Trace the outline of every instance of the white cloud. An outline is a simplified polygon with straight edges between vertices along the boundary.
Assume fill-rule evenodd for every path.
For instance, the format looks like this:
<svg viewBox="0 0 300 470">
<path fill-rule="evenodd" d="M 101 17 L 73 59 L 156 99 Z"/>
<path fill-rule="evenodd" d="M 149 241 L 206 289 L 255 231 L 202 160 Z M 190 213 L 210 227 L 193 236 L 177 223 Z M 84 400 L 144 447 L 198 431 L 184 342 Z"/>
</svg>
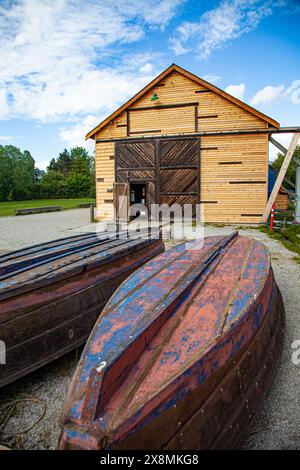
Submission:
<svg viewBox="0 0 300 470">
<path fill-rule="evenodd" d="M 139 70 L 142 74 L 147 74 L 152 72 L 153 70 L 153 64 L 152 64 L 148 62 L 147 63 L 140 67 Z"/>
<path fill-rule="evenodd" d="M 293 81 L 291 86 L 285 91 L 285 96 L 290 98 L 290 101 L 294 104 L 300 104 L 300 80 L 297 80 Z"/>
<path fill-rule="evenodd" d="M 284 85 L 282 85 L 274 86 L 268 85 L 256 93 L 251 100 L 251 105 L 255 106 L 268 103 L 273 101 L 279 98 L 282 94 L 285 88 Z"/>
<path fill-rule="evenodd" d="M 241 84 L 237 85 L 230 85 L 225 88 L 225 91 L 231 95 L 241 100 L 245 99 L 244 98 L 245 88 L 245 84 Z"/>
<path fill-rule="evenodd" d="M 171 37 L 169 40 L 170 48 L 175 54 L 176 55 L 182 55 L 190 51 L 189 50 L 189 49 L 183 46 L 181 38 Z"/>
<path fill-rule="evenodd" d="M 65 143 L 68 147 L 81 146 L 86 148 L 91 151 L 94 150 L 94 141 L 92 140 L 85 141 L 85 135 L 105 118 L 105 116 L 93 115 L 86 115 L 83 120 L 70 127 L 61 127 L 59 130 L 59 137 L 61 141 Z"/>
<path fill-rule="evenodd" d="M 3 119 L 4 119 L 8 116 L 9 112 L 9 107 L 7 101 L 7 95 L 5 89 L 0 86 L 0 120 Z"/>
<path fill-rule="evenodd" d="M 186 0 L 165 0 L 161 1 L 151 0 L 146 0 L 144 1 L 138 1 L 138 10 L 142 10 L 144 19 L 151 25 L 160 27 L 162 29 L 166 26 L 175 14 L 176 12 L 176 8 Z M 133 13 L 136 14 L 137 12 L 137 2 L 133 0 L 132 2 L 133 8 Z M 127 8 L 127 2 L 125 2 L 125 11 Z"/>
<path fill-rule="evenodd" d="M 266 86 L 255 94 L 250 101 L 251 105 L 256 106 L 262 106 L 278 101 L 288 101 L 295 105 L 300 104 L 300 80 L 294 80 L 291 85 L 287 87 L 285 84 L 275 85 L 277 86 L 270 85 Z"/>
<path fill-rule="evenodd" d="M 140 40 L 149 29 L 165 27 L 175 13 L 175 9 L 182 0 L 140 0 L 137 8 L 135 0 L 121 0 L 117 2 L 110 0 L 18 0 L 0 3 L 0 119 L 20 118 L 25 119 L 35 119 L 42 122 L 56 122 L 75 119 L 80 115 L 99 113 L 107 113 L 143 86 L 154 73 L 149 60 L 149 54 L 141 55 L 137 62 L 125 63 L 121 52 L 126 44 Z"/>
<path fill-rule="evenodd" d="M 10 136 L 6 136 L 0 135 L 0 144 L 1 146 L 1 142 L 6 141 L 11 141 L 12 139 L 12 137 Z"/>
<path fill-rule="evenodd" d="M 226 44 L 242 35 L 255 29 L 263 19 L 273 14 L 275 8 L 285 6 L 286 0 L 223 0 L 215 8 L 205 12 L 196 22 L 183 22 L 176 30 L 174 34 L 170 39 L 170 47 L 176 55 L 180 55 L 196 48 L 199 58 L 203 59 L 207 59 L 213 51 L 223 48 Z"/>
</svg>

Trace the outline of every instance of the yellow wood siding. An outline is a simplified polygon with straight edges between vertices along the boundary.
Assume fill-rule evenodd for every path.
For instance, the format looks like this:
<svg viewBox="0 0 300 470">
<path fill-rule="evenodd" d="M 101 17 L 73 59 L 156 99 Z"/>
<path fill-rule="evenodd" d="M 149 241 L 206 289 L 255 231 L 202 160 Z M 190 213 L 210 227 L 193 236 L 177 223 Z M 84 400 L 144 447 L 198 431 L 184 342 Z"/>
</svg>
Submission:
<svg viewBox="0 0 300 470">
<path fill-rule="evenodd" d="M 200 164 L 200 201 L 211 201 L 204 205 L 205 222 L 220 222 L 255 223 L 259 222 L 267 201 L 268 143 L 268 135 L 248 135 L 212 136 L 201 137 Z M 190 79 L 175 71 L 162 80 L 159 86 L 155 86 L 130 107 L 133 108 L 160 106 L 198 102 L 198 131 L 226 130 L 267 128 L 266 122 L 213 92 L 194 93 L 205 89 Z M 161 132 L 147 132 L 139 134 L 130 134 L 130 138 L 163 134 L 193 133 L 195 129 L 195 106 L 129 111 L 130 132 L 151 131 L 160 130 Z M 112 189 L 114 180 L 114 142 L 98 142 L 96 146 L 96 174 L 97 218 L 102 219 L 113 219 L 113 204 L 109 201 L 113 199 Z M 96 139 L 104 139 L 127 138 L 127 112 L 124 112 L 97 133 Z M 149 101 L 154 91 L 160 99 L 154 102 Z M 233 184 L 234 181 L 242 181 L 250 183 Z M 229 162 L 242 162 L 237 164 L 225 164 Z M 207 149 L 217 147 L 215 151 Z"/>
<path fill-rule="evenodd" d="M 240 135 L 236 136 L 201 137 L 200 164 L 200 201 L 217 201 L 217 204 L 211 203 L 204 204 L 205 222 L 219 222 L 258 223 L 264 210 L 267 200 L 268 156 L 268 135 Z M 217 150 L 204 150 L 215 146 Z M 233 164 L 229 163 L 240 162 Z"/>
<path fill-rule="evenodd" d="M 278 210 L 288 210 L 288 194 L 284 194 L 279 193 L 276 198 L 275 203 L 275 209 Z"/>
<path fill-rule="evenodd" d="M 95 171 L 96 169 L 96 217 L 100 220 L 112 220 L 114 215 L 114 208 L 112 202 L 107 202 L 113 200 L 113 193 L 111 192 L 115 178 L 114 159 L 111 158 L 114 156 L 114 142 L 109 142 L 107 143 L 100 143 L 96 144 L 95 158 L 96 164 Z"/>
<path fill-rule="evenodd" d="M 144 130 L 148 131 L 151 130 L 153 135 L 160 134 L 167 134 L 183 132 L 188 132 L 190 133 L 195 132 L 195 106 L 185 106 L 187 107 L 171 108 L 155 109 L 135 111 L 130 111 L 130 133 L 137 135 L 137 131 L 141 136 Z"/>
<path fill-rule="evenodd" d="M 127 132 L 126 127 L 122 127 L 127 124 L 127 117 L 125 112 L 124 112 L 110 123 L 105 126 L 96 136 L 96 139 L 104 139 L 121 138 L 126 136 Z"/>
</svg>

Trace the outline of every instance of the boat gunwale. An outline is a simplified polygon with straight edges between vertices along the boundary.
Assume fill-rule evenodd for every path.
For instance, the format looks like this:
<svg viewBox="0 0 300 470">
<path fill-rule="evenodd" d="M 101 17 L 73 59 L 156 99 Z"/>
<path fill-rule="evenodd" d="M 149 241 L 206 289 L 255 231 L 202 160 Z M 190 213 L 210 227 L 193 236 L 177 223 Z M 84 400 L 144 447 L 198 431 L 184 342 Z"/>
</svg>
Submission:
<svg viewBox="0 0 300 470">
<path fill-rule="evenodd" d="M 103 252 L 93 254 L 89 256 L 91 259 L 84 258 L 69 263 L 67 266 L 61 266 L 50 271 L 36 278 L 25 280 L 16 285 L 11 284 L 10 288 L 0 286 L 0 306 L 2 301 L 8 300 L 14 297 L 40 289 L 42 287 L 50 287 L 54 284 L 75 276 L 108 264 L 112 261 L 116 261 L 126 255 L 136 251 L 137 249 L 141 249 L 159 240 L 159 238 L 150 239 L 140 238 L 138 237 L 133 240 L 128 238 L 127 241 L 109 249 L 110 250 L 114 250 L 114 254 L 108 253 L 103 256 Z M 134 243 L 130 246 L 127 246 L 124 250 L 124 246 L 128 241 Z M 123 246 L 122 250 L 118 253 L 118 248 Z"/>
</svg>

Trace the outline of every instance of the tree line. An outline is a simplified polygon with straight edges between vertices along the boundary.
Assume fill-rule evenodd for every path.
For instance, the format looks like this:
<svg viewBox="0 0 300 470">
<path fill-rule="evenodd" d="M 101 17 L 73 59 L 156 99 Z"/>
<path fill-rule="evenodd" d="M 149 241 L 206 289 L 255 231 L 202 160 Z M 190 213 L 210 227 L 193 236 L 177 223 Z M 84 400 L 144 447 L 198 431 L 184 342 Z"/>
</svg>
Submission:
<svg viewBox="0 0 300 470">
<path fill-rule="evenodd" d="M 50 161 L 49 165 L 45 171 L 39 169 L 35 166 L 35 162 L 29 151 L 26 150 L 22 151 L 17 147 L 10 145 L 4 146 L 0 145 L 0 201 L 12 201 L 33 199 L 95 197 L 95 181 L 94 158 L 82 147 L 74 147 L 69 150 L 65 149 L 55 158 Z M 286 175 L 292 183 L 295 183 L 296 164 L 292 161 L 290 164 Z M 278 172 L 282 164 L 284 157 L 280 152 L 276 160 L 272 163 L 272 167 Z M 294 154 L 300 161 L 300 146 L 297 146 Z"/>
<path fill-rule="evenodd" d="M 95 186 L 94 159 L 83 147 L 76 147 L 69 150 L 65 149 L 59 154 L 57 158 L 53 158 L 45 171 L 39 169 L 35 166 L 35 162 L 29 151 L 26 150 L 22 151 L 17 147 L 10 145 L 4 146 L 0 145 L 0 201 L 11 201 L 50 198 L 66 198 L 89 197 L 95 197 Z"/>
</svg>

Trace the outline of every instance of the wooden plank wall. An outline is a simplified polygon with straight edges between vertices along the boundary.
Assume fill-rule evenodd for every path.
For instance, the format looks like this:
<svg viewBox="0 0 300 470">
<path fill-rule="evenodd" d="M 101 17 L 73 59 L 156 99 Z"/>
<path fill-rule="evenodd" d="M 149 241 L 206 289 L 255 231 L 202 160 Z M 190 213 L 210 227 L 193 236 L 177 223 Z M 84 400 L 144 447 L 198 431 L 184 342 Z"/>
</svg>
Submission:
<svg viewBox="0 0 300 470">
<path fill-rule="evenodd" d="M 276 210 L 280 210 L 287 211 L 288 209 L 288 194 L 282 193 L 279 192 L 276 198 L 275 203 L 275 208 Z"/>
<path fill-rule="evenodd" d="M 107 143 L 100 143 L 96 144 L 95 158 L 96 186 L 96 218 L 100 220 L 112 220 L 114 215 L 113 198 L 113 184 L 115 180 L 114 144 L 114 142 Z"/>
<path fill-rule="evenodd" d="M 262 215 L 267 201 L 268 153 L 268 135 L 242 135 L 238 136 L 201 137 L 201 170 L 200 199 L 204 204 L 205 222 L 221 222 L 258 223 Z"/>
<path fill-rule="evenodd" d="M 151 133 L 156 135 L 161 133 L 166 134 L 182 133 L 180 132 L 190 133 L 195 132 L 195 105 L 181 107 L 156 109 L 145 110 L 129 111 L 130 117 L 130 125 L 129 136 L 142 136 L 146 130 L 147 135 L 151 130 Z"/>
<path fill-rule="evenodd" d="M 218 95 L 205 89 L 177 72 L 172 73 L 133 104 L 131 108 L 138 108 L 158 106 L 160 109 L 126 111 L 96 134 L 96 139 L 131 138 L 145 136 L 196 132 L 196 128 L 201 131 L 267 128 L 267 123 Z M 200 198 L 204 205 L 205 221 L 212 222 L 258 223 L 267 201 L 268 143 L 268 135 L 233 135 L 231 136 L 209 136 L 201 138 L 200 187 Z M 96 144 L 96 179 L 97 218 L 107 220 L 113 217 L 112 189 L 115 176 L 114 171 L 114 142 L 101 142 Z M 150 99 L 154 91 L 160 99 L 152 103 Z M 165 105 L 176 105 L 174 108 L 164 108 Z M 177 105 L 191 103 L 191 105 L 182 107 Z"/>
</svg>

